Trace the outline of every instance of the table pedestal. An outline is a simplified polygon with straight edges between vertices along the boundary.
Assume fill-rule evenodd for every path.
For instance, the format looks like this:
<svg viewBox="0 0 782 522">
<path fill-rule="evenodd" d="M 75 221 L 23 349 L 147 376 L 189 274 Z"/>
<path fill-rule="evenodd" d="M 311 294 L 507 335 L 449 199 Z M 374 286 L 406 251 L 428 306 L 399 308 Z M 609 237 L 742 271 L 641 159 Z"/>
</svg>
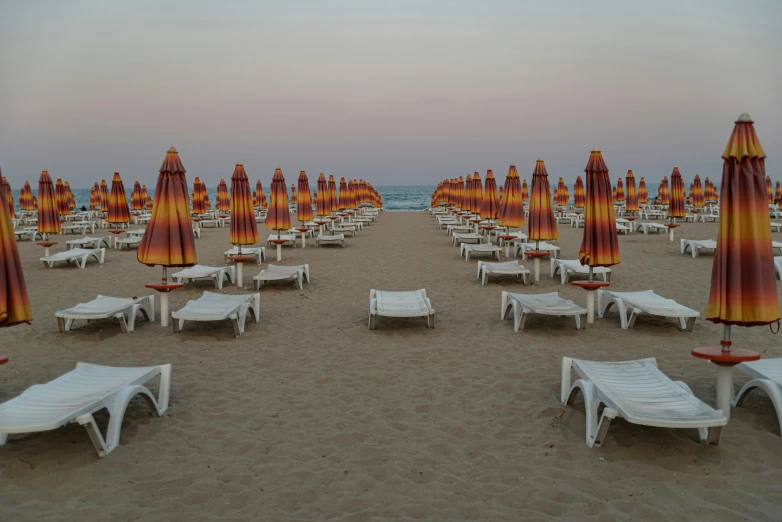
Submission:
<svg viewBox="0 0 782 522">
<path fill-rule="evenodd" d="M 533 263 L 534 271 L 533 278 L 535 282 L 539 282 L 540 276 L 540 262 L 543 257 L 549 256 L 549 252 L 535 250 L 533 251 L 526 251 L 525 255 L 533 258 Z"/>
<path fill-rule="evenodd" d="M 760 359 L 760 354 L 751 350 L 741 349 L 729 349 L 725 350 L 723 346 L 694 348 L 691 352 L 692 356 L 708 360 L 717 365 L 717 379 L 716 392 L 717 398 L 716 409 L 722 410 L 723 415 L 729 419 L 731 412 L 731 401 L 733 394 L 732 367 L 743 362 L 755 361 Z"/>
<path fill-rule="evenodd" d="M 287 240 L 277 239 L 270 239 L 269 242 L 276 244 L 277 260 L 279 263 L 281 260 L 282 254 L 282 250 L 281 248 L 283 243 L 287 242 Z"/>
<path fill-rule="evenodd" d="M 301 232 L 302 248 L 306 248 L 306 233 L 311 229 L 304 227 L 300 228 L 295 229 L 300 232 Z"/>
<path fill-rule="evenodd" d="M 473 219 L 469 221 L 474 224 L 474 229 L 476 234 L 479 233 L 479 224 L 481 220 L 479 219 Z M 461 215 L 460 217 L 460 224 L 461 222 Z"/>
<path fill-rule="evenodd" d="M 669 237 L 671 242 L 675 241 L 674 240 L 674 229 L 680 226 L 679 224 L 674 224 L 670 223 L 665 225 L 665 226 L 669 228 Z"/>
<path fill-rule="evenodd" d="M 36 245 L 41 246 L 44 248 L 44 257 L 48 257 L 50 255 L 49 250 L 50 247 L 55 245 L 59 243 L 51 241 L 50 241 L 40 241 L 42 242 L 37 242 Z"/>
<path fill-rule="evenodd" d="M 253 260 L 253 257 L 240 254 L 236 255 L 230 256 L 227 258 L 235 262 L 236 270 L 236 282 L 238 287 L 243 288 L 243 266 L 244 262 L 248 262 Z"/>
<path fill-rule="evenodd" d="M 160 294 L 161 322 L 161 326 L 168 327 L 170 323 L 169 298 L 168 293 L 172 291 L 183 287 L 185 285 L 181 283 L 171 283 L 164 281 L 163 282 L 146 284 L 144 288 L 149 288 L 158 291 Z"/>
<path fill-rule="evenodd" d="M 518 237 L 517 236 L 509 235 L 503 235 L 497 237 L 500 242 L 504 241 L 505 243 L 505 250 L 506 258 L 510 258 L 509 251 L 509 247 L 513 239 L 518 239 Z"/>
<path fill-rule="evenodd" d="M 328 223 L 325 221 L 317 221 L 315 222 L 319 227 L 319 235 L 323 235 L 323 226 Z"/>
<path fill-rule="evenodd" d="M 6 364 L 9 361 L 8 356 L 0 354 L 0 365 Z"/>
<path fill-rule="evenodd" d="M 587 305 L 587 324 L 594 324 L 595 310 L 595 297 L 596 291 L 600 288 L 605 287 L 610 285 L 610 283 L 601 281 L 575 281 L 571 285 L 583 288 L 587 291 L 587 297 L 586 301 Z"/>
</svg>

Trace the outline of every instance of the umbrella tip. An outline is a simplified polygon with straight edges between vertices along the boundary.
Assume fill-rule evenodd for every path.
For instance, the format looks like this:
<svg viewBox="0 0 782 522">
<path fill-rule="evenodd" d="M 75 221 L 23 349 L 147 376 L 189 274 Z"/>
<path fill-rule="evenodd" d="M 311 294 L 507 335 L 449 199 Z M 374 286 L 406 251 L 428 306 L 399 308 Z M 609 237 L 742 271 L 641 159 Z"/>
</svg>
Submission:
<svg viewBox="0 0 782 522">
<path fill-rule="evenodd" d="M 236 166 L 242 166 L 244 165 L 240 162 L 238 162 L 237 161 Z"/>
<path fill-rule="evenodd" d="M 753 123 L 752 119 L 748 113 L 742 113 L 739 117 L 736 123 Z"/>
<path fill-rule="evenodd" d="M 539 162 L 543 161 L 542 157 L 540 157 L 536 160 Z"/>
<path fill-rule="evenodd" d="M 175 153 L 176 155 L 177 151 L 173 146 L 168 149 L 169 154 L 170 153 Z"/>
<path fill-rule="evenodd" d="M 599 152 L 597 153 L 601 152 L 598 146 L 595 146 L 592 150 L 592 152 Z"/>
</svg>

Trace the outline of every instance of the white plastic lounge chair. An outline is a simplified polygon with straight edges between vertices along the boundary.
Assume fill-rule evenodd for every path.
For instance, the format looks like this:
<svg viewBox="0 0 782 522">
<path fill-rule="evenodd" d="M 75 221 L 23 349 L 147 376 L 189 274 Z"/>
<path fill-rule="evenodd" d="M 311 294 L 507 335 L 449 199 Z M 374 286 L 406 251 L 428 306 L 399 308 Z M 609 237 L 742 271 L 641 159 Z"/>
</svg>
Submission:
<svg viewBox="0 0 782 522">
<path fill-rule="evenodd" d="M 254 257 L 259 265 L 266 259 L 266 247 L 242 247 L 241 251 L 242 255 L 250 256 Z M 225 261 L 227 264 L 229 256 L 234 256 L 239 255 L 239 251 L 238 247 L 234 247 L 224 252 Z"/>
<path fill-rule="evenodd" d="M 89 229 L 93 234 L 95 231 L 95 223 L 89 222 L 80 222 L 78 223 L 71 223 L 62 225 L 62 235 L 69 233 L 75 234 L 76 232 L 84 234 Z"/>
<path fill-rule="evenodd" d="M 771 222 L 771 228 L 772 232 L 782 232 L 782 223 Z"/>
<path fill-rule="evenodd" d="M 431 301 L 427 298 L 425 289 L 410 291 L 385 291 L 370 289 L 369 316 L 369 329 L 373 331 L 376 327 L 377 316 L 396 317 L 427 317 L 427 328 L 435 329 L 435 311 L 432 306 Z"/>
<path fill-rule="evenodd" d="M 515 275 L 521 277 L 526 286 L 529 281 L 529 270 L 519 264 L 518 259 L 513 261 L 501 262 L 496 263 L 492 262 L 478 261 L 477 278 L 481 280 L 482 286 L 486 284 L 489 275 Z"/>
<path fill-rule="evenodd" d="M 83 237 L 66 241 L 67 248 L 70 249 L 77 247 L 82 248 L 100 248 L 102 243 L 106 248 L 110 248 L 111 238 L 107 236 L 108 237 Z"/>
<path fill-rule="evenodd" d="M 496 245 L 487 243 L 473 244 L 462 243 L 460 246 L 460 256 L 464 256 L 465 260 L 469 261 L 471 255 L 478 253 L 488 253 L 492 257 L 496 257 L 499 262 L 500 258 L 500 255 L 502 248 Z"/>
<path fill-rule="evenodd" d="M 752 390 L 758 388 L 765 392 L 769 396 L 777 414 L 781 435 L 782 433 L 782 358 L 770 358 L 751 362 L 741 363 L 736 367 L 752 378 L 741 389 L 732 402 L 733 406 L 740 406 L 748 393 Z"/>
<path fill-rule="evenodd" d="M 189 281 L 197 280 L 212 279 L 215 285 L 218 289 L 222 289 L 224 280 L 227 275 L 231 284 L 235 281 L 235 265 L 224 266 L 220 267 L 213 267 L 201 265 L 194 265 L 194 266 L 186 268 L 180 272 L 173 274 L 174 281 L 187 283 Z"/>
<path fill-rule="evenodd" d="M 780 279 L 782 280 L 782 256 L 775 256 L 774 261 L 777 273 Z"/>
<path fill-rule="evenodd" d="M 339 226 L 332 226 L 330 230 L 333 234 L 339 234 L 344 235 L 349 234 L 353 237 L 357 236 L 356 235 L 356 230 L 352 228 L 345 227 Z"/>
<path fill-rule="evenodd" d="M 693 259 L 699 254 L 701 250 L 711 250 L 716 252 L 717 242 L 711 239 L 705 240 L 697 240 L 681 239 L 680 248 L 681 254 L 684 254 L 689 247 L 691 251 Z"/>
<path fill-rule="evenodd" d="M 782 254 L 782 242 L 772 241 L 772 251 L 776 250 L 777 252 L 775 253 L 779 254 Z"/>
<path fill-rule="evenodd" d="M 14 233 L 17 241 L 28 240 L 43 239 L 43 234 L 37 231 L 37 228 L 33 227 L 29 227 L 18 230 L 15 230 Z"/>
<path fill-rule="evenodd" d="M 634 221 L 633 224 L 634 230 L 641 229 L 645 235 L 651 232 L 659 233 L 663 232 L 667 233 L 669 229 L 664 225 L 659 223 L 649 222 L 642 222 Z"/>
<path fill-rule="evenodd" d="M 88 258 L 93 257 L 102 265 L 105 260 L 106 248 L 92 249 L 75 248 L 40 258 L 43 263 L 51 268 L 58 262 L 64 262 L 67 264 L 74 261 L 81 269 L 85 268 Z"/>
<path fill-rule="evenodd" d="M 589 266 L 581 265 L 580 260 L 574 260 L 550 259 L 551 277 L 555 277 L 558 271 L 560 274 L 561 284 L 566 284 L 573 275 L 589 276 Z M 611 269 L 607 267 L 593 267 L 593 276 L 601 275 L 604 281 L 609 282 L 610 280 Z"/>
<path fill-rule="evenodd" d="M 129 237 L 136 236 L 141 237 L 145 234 L 145 229 L 136 229 L 134 230 L 130 230 L 126 231 L 127 236 Z"/>
<path fill-rule="evenodd" d="M 81 303 L 72 308 L 56 312 L 55 316 L 58 321 L 58 328 L 60 333 L 69 332 L 74 320 L 84 320 L 88 322 L 97 320 L 113 318 L 119 319 L 123 334 L 134 331 L 137 312 L 141 311 L 145 318 L 153 323 L 155 319 L 154 295 L 132 298 L 121 298 L 97 295 L 97 298 L 87 303 Z"/>
<path fill-rule="evenodd" d="M 259 290 L 265 281 L 287 280 L 291 280 L 295 282 L 300 290 L 303 290 L 303 284 L 305 279 L 308 284 L 310 280 L 309 264 L 290 266 L 285 266 L 269 264 L 266 269 L 261 270 L 259 274 L 253 277 L 255 290 Z"/>
<path fill-rule="evenodd" d="M 206 291 L 196 300 L 191 300 L 182 308 L 172 313 L 174 333 L 178 333 L 183 329 L 185 321 L 221 321 L 229 319 L 233 322 L 234 334 L 237 338 L 244 333 L 248 311 L 252 311 L 250 318 L 257 323 L 260 319 L 260 293 L 236 295 L 219 294 Z"/>
<path fill-rule="evenodd" d="M 114 367 L 89 364 L 79 362 L 75 369 L 48 383 L 30 387 L 19 396 L 0 405 L 0 446 L 4 445 L 8 435 L 48 431 L 76 422 L 85 427 L 99 456 L 104 458 L 118 446 L 122 422 L 127 406 L 133 397 L 141 394 L 159 416 L 167 410 L 170 390 L 171 364 L 149 367 Z M 106 437 L 102 435 L 92 414 L 106 408 L 110 415 Z M 145 385 L 159 375 L 160 379 L 157 400 Z"/>
<path fill-rule="evenodd" d="M 517 241 L 513 241 L 514 249 L 514 254 L 517 255 L 521 253 L 523 260 L 526 260 L 526 254 L 527 252 L 536 250 L 536 242 Z M 551 259 L 559 257 L 560 247 L 543 241 L 539 242 L 539 250 L 550 252 Z"/>
<path fill-rule="evenodd" d="M 282 246 L 288 245 L 296 247 L 296 236 L 292 234 L 282 234 L 278 236 L 277 234 L 270 234 L 267 239 L 267 245 L 273 245 L 269 241 L 278 239 L 287 241 Z"/>
<path fill-rule="evenodd" d="M 458 246 L 463 243 L 469 243 L 480 244 L 483 239 L 483 235 L 476 233 L 453 233 L 452 238 L 452 245 Z"/>
<path fill-rule="evenodd" d="M 115 248 L 121 251 L 123 246 L 127 246 L 129 249 L 132 245 L 138 247 L 142 241 L 142 236 L 130 236 L 132 237 L 121 238 L 115 239 Z"/>
<path fill-rule="evenodd" d="M 345 238 L 344 234 L 328 235 L 321 234 L 317 236 L 316 241 L 316 247 L 320 247 L 322 242 L 324 245 L 329 244 L 340 244 L 344 249 L 345 243 Z"/>
<path fill-rule="evenodd" d="M 524 326 L 528 315 L 533 314 L 574 317 L 576 324 L 576 329 L 586 328 L 586 319 L 587 309 L 580 306 L 571 301 L 561 298 L 557 292 L 538 294 L 520 294 L 503 291 L 501 305 L 501 320 L 505 320 L 509 316 L 508 311 L 513 310 L 514 332 L 523 331 Z"/>
<path fill-rule="evenodd" d="M 696 320 L 701 314 L 696 311 L 679 304 L 674 300 L 665 298 L 657 294 L 653 290 L 630 292 L 620 292 L 598 289 L 597 296 L 597 306 L 600 318 L 615 304 L 618 310 L 621 328 L 626 329 L 632 328 L 638 315 L 642 313 L 663 317 L 671 317 L 676 319 L 680 330 L 692 331 Z"/>
<path fill-rule="evenodd" d="M 729 422 L 721 410 L 715 410 L 697 398 L 684 382 L 672 380 L 660 371 L 654 358 L 617 362 L 594 362 L 563 357 L 562 365 L 561 402 L 570 405 L 580 389 L 584 397 L 586 416 L 586 444 L 591 447 L 599 447 L 603 445 L 611 421 L 617 417 L 624 418 L 627 422 L 644 426 L 674 428 L 697 428 L 702 443 L 718 445 L 722 426 Z M 571 369 L 575 370 L 580 378 L 571 385 Z M 602 415 L 598 415 L 601 403 L 605 406 Z"/>
</svg>

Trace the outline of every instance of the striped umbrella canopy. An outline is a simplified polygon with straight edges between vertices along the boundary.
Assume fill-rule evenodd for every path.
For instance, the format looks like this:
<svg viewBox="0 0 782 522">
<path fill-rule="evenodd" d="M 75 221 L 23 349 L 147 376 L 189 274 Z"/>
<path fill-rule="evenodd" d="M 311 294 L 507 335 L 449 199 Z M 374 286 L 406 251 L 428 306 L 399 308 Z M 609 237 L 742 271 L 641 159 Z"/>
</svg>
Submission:
<svg viewBox="0 0 782 522">
<path fill-rule="evenodd" d="M 291 195 L 290 202 L 291 206 L 293 206 L 297 205 L 297 201 L 298 201 L 297 197 L 297 193 L 295 184 L 291 184 Z"/>
<path fill-rule="evenodd" d="M 769 204 L 773 204 L 774 195 L 773 193 L 772 182 L 770 176 L 767 176 L 765 181 L 766 185 L 767 194 L 768 202 Z"/>
<path fill-rule="evenodd" d="M 150 266 L 160 265 L 164 268 L 162 280 L 166 280 L 166 267 L 190 267 L 197 263 L 195 241 L 190 214 L 190 204 L 188 196 L 188 187 L 185 175 L 186 171 L 175 148 L 171 147 L 167 152 L 160 169 L 155 192 L 155 197 L 151 218 L 138 249 L 137 258 L 140 263 Z"/>
<path fill-rule="evenodd" d="M 62 216 L 68 215 L 71 213 L 68 204 L 68 197 L 63 182 L 61 178 L 57 178 L 55 186 L 55 194 L 58 212 Z"/>
<path fill-rule="evenodd" d="M 256 183 L 255 189 L 253 192 L 253 201 L 254 207 L 259 207 L 261 206 L 261 202 L 260 195 L 263 189 L 262 190 L 262 185 L 261 180 L 257 180 Z"/>
<path fill-rule="evenodd" d="M 204 204 L 206 209 L 209 210 L 212 208 L 206 185 L 204 181 L 201 181 L 201 192 L 203 195 Z"/>
<path fill-rule="evenodd" d="M 192 214 L 202 214 L 206 212 L 205 193 L 205 186 L 202 185 L 201 181 L 198 176 L 196 176 L 193 183 L 192 200 Z"/>
<path fill-rule="evenodd" d="M 430 203 L 430 207 L 434 207 L 438 205 L 440 198 L 441 200 L 442 182 L 439 182 L 436 187 L 431 196 Z"/>
<path fill-rule="evenodd" d="M 249 245 L 257 243 L 259 238 L 248 178 L 242 163 L 237 163 L 231 178 L 230 208 L 231 214 L 229 241 L 234 245 L 238 245 L 241 253 L 241 245 Z"/>
<path fill-rule="evenodd" d="M 349 184 L 349 190 L 351 193 L 351 199 L 353 207 L 353 208 L 357 207 L 358 203 L 358 181 L 354 178 L 353 181 L 352 188 Z"/>
<path fill-rule="evenodd" d="M 615 201 L 616 201 L 617 195 L 617 190 L 616 186 L 613 186 L 612 189 L 612 200 Z"/>
<path fill-rule="evenodd" d="M 55 189 L 50 176 L 47 170 L 43 170 L 39 180 L 37 201 L 38 215 L 37 231 L 43 234 L 60 234 L 62 230 L 56 197 Z"/>
<path fill-rule="evenodd" d="M 280 231 L 291 229 L 291 223 L 288 200 L 287 186 L 281 169 L 277 167 L 273 176 L 270 189 L 270 202 L 266 218 L 265 225 L 267 229 L 277 230 L 279 235 Z"/>
<path fill-rule="evenodd" d="M 30 181 L 25 181 L 24 187 L 25 193 L 25 197 L 23 201 L 20 201 L 20 204 L 24 210 L 35 210 L 36 206 L 33 200 L 33 194 L 31 188 Z"/>
<path fill-rule="evenodd" d="M 585 205 L 585 191 L 583 181 L 580 175 L 578 175 L 575 182 L 574 189 L 574 207 L 583 209 Z"/>
<path fill-rule="evenodd" d="M 705 203 L 704 200 L 704 196 L 703 187 L 700 178 L 696 173 L 692 187 L 691 193 L 692 203 L 694 207 L 704 207 Z"/>
<path fill-rule="evenodd" d="M 635 180 L 632 170 L 628 170 L 626 177 L 626 187 L 627 191 L 626 206 L 626 210 L 629 212 L 639 212 L 639 206 L 638 197 L 636 189 Z"/>
<path fill-rule="evenodd" d="M 142 191 L 144 199 L 144 208 L 147 210 L 152 210 L 154 206 L 154 203 L 151 196 L 148 192 L 146 186 L 147 185 L 142 185 Z"/>
<path fill-rule="evenodd" d="M 340 177 L 339 187 L 338 210 L 342 211 L 348 208 L 349 201 L 348 200 L 349 198 L 347 184 L 344 177 Z"/>
<path fill-rule="evenodd" d="M 14 228 L 9 209 L 10 204 L 5 190 L 0 190 L 0 327 L 8 327 L 23 323 L 29 323 L 32 319 L 32 314 L 23 273 L 21 261 L 18 251 L 15 237 Z"/>
<path fill-rule="evenodd" d="M 259 179 L 256 185 L 256 186 L 259 192 L 259 205 L 263 208 L 267 208 L 268 204 L 267 199 L 260 180 Z"/>
<path fill-rule="evenodd" d="M 466 207 L 467 200 L 466 199 L 466 193 L 465 180 L 463 176 L 460 176 L 457 181 L 457 205 L 460 209 L 464 210 L 468 210 Z"/>
<path fill-rule="evenodd" d="M 558 181 L 557 190 L 558 198 L 557 204 L 563 207 L 567 205 L 569 201 L 569 195 L 567 187 L 562 177 L 560 177 Z"/>
<path fill-rule="evenodd" d="M 98 210 L 100 207 L 100 188 L 98 182 L 95 182 L 90 191 L 90 210 Z"/>
<path fill-rule="evenodd" d="M 670 193 L 669 189 L 667 176 L 664 176 L 658 187 L 658 197 L 660 204 L 664 205 L 668 205 L 670 202 Z"/>
<path fill-rule="evenodd" d="M 317 211 L 317 216 L 322 217 L 330 215 L 331 209 L 328 185 L 325 175 L 321 173 L 318 178 L 317 183 L 317 195 L 316 199 Z"/>
<path fill-rule="evenodd" d="M 610 266 L 620 263 L 619 246 L 613 202 L 610 198 L 611 183 L 608 170 L 601 153 L 597 147 L 592 150 L 585 170 L 586 176 L 586 202 L 584 216 L 584 231 L 582 243 L 579 252 L 580 263 L 591 267 Z M 592 274 L 590 269 L 590 280 Z"/>
<path fill-rule="evenodd" d="M 779 182 L 781 181 L 777 181 L 776 184 L 775 194 L 775 198 L 778 202 L 782 202 L 782 183 Z"/>
<path fill-rule="evenodd" d="M 15 217 L 15 207 L 13 199 L 13 193 L 9 183 L 6 178 L 0 172 L 0 191 L 4 193 L 6 197 L 6 205 L 5 205 L 8 209 L 11 217 Z"/>
<path fill-rule="evenodd" d="M 337 194 L 337 189 L 335 179 L 333 175 L 329 175 L 328 180 L 328 185 L 330 205 L 331 212 L 337 212 L 339 208 Z"/>
<path fill-rule="evenodd" d="M 675 166 L 671 175 L 670 188 L 670 198 L 668 212 L 669 219 L 684 218 L 685 214 L 685 199 L 684 184 L 680 173 L 678 167 Z"/>
<path fill-rule="evenodd" d="M 734 130 L 722 155 L 723 163 L 719 229 L 717 239 L 717 247 L 713 263 L 710 293 L 706 314 L 707 320 L 725 325 L 756 326 L 770 324 L 780 320 L 780 311 L 773 257 L 771 231 L 765 179 L 765 153 L 757 137 L 751 118 L 745 112 L 735 123 Z M 725 335 L 729 342 L 729 329 Z"/>
<path fill-rule="evenodd" d="M 498 192 L 495 179 L 492 170 L 487 170 L 480 214 L 481 218 L 485 219 L 494 220 L 499 217 L 499 207 Z"/>
<path fill-rule="evenodd" d="M 625 191 L 623 181 L 621 177 L 620 176 L 617 180 L 615 201 L 625 202 Z"/>
<path fill-rule="evenodd" d="M 472 212 L 473 206 L 473 202 L 474 192 L 473 188 L 472 175 L 468 174 L 465 179 L 465 194 L 464 209 Z"/>
<path fill-rule="evenodd" d="M 141 189 L 141 185 L 139 181 L 135 181 L 133 191 L 131 195 L 131 210 L 143 210 L 145 205 L 145 201 Z"/>
<path fill-rule="evenodd" d="M 484 189 L 482 183 L 481 177 L 479 173 L 475 172 L 472 179 L 473 186 L 472 191 L 472 206 L 470 211 L 475 214 L 481 214 L 484 193 Z"/>
<path fill-rule="evenodd" d="M 534 241 L 559 239 L 551 201 L 551 194 L 546 167 L 542 158 L 538 158 L 532 177 L 532 191 L 529 206 L 528 233 L 528 239 Z"/>
<path fill-rule="evenodd" d="M 216 209 L 225 212 L 230 210 L 231 206 L 230 198 L 228 188 L 225 179 L 221 178 L 219 183 L 217 187 L 216 198 Z"/>
<path fill-rule="evenodd" d="M 358 187 L 359 189 L 360 200 L 359 203 L 364 204 L 369 202 L 369 194 L 367 188 L 367 182 L 360 178 Z"/>
<path fill-rule="evenodd" d="M 527 181 L 528 180 L 524 179 L 522 185 L 522 201 L 524 202 L 528 202 L 529 200 L 529 192 L 528 188 Z"/>
<path fill-rule="evenodd" d="M 558 186 L 555 186 L 554 189 L 553 201 L 554 205 L 560 206 L 560 201 L 559 190 Z"/>
<path fill-rule="evenodd" d="M 71 212 L 75 208 L 76 204 L 75 202 L 75 198 L 68 181 L 64 181 L 64 188 L 66 192 L 67 198 L 67 204 Z"/>
<path fill-rule="evenodd" d="M 498 224 L 500 227 L 519 228 L 525 226 L 525 219 L 521 194 L 521 187 L 520 178 L 515 165 L 511 164 L 509 168 L 504 187 Z"/>
<path fill-rule="evenodd" d="M 108 212 L 110 199 L 109 194 L 107 183 L 105 180 L 101 180 L 100 189 L 100 207 L 102 212 Z"/>
<path fill-rule="evenodd" d="M 303 169 L 300 173 L 298 180 L 297 220 L 303 223 L 314 220 L 312 205 L 312 200 L 308 180 L 306 173 Z"/>
<path fill-rule="evenodd" d="M 131 219 L 127 201 L 127 197 L 122 180 L 119 173 L 115 171 L 112 181 L 112 185 L 108 210 L 107 222 L 114 224 L 129 223 Z"/>
</svg>

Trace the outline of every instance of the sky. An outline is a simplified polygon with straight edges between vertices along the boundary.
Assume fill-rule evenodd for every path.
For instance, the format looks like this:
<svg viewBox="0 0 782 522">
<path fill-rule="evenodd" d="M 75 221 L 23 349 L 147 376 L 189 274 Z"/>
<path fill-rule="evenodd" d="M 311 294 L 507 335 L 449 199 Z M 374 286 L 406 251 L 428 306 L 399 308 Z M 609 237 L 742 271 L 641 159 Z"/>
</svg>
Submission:
<svg viewBox="0 0 782 522">
<path fill-rule="evenodd" d="M 613 178 L 629 170 L 655 183 L 678 165 L 686 182 L 696 175 L 721 178 L 721 155 L 738 115 L 748 111 L 767 155 L 767 173 L 780 180 L 778 156 L 782 143 L 782 2 L 704 0 L 637 2 L 604 0 L 543 2 L 474 0 L 430 1 L 161 1 L 0 0 L 0 167 L 16 190 L 25 180 L 36 181 L 42 168 L 80 188 L 119 171 L 127 183 L 137 179 L 153 187 L 167 148 L 176 146 L 191 179 L 198 175 L 210 186 L 231 175 L 235 162 L 243 162 L 250 178 L 268 183 L 277 165 L 292 180 L 304 169 L 312 180 L 320 173 L 366 179 L 377 185 L 429 185 L 445 178 L 491 169 L 502 179 L 512 162 L 523 177 L 530 177 L 537 157 L 545 159 L 549 175 L 571 182 L 584 170 L 591 148 L 600 147 Z"/>
</svg>

